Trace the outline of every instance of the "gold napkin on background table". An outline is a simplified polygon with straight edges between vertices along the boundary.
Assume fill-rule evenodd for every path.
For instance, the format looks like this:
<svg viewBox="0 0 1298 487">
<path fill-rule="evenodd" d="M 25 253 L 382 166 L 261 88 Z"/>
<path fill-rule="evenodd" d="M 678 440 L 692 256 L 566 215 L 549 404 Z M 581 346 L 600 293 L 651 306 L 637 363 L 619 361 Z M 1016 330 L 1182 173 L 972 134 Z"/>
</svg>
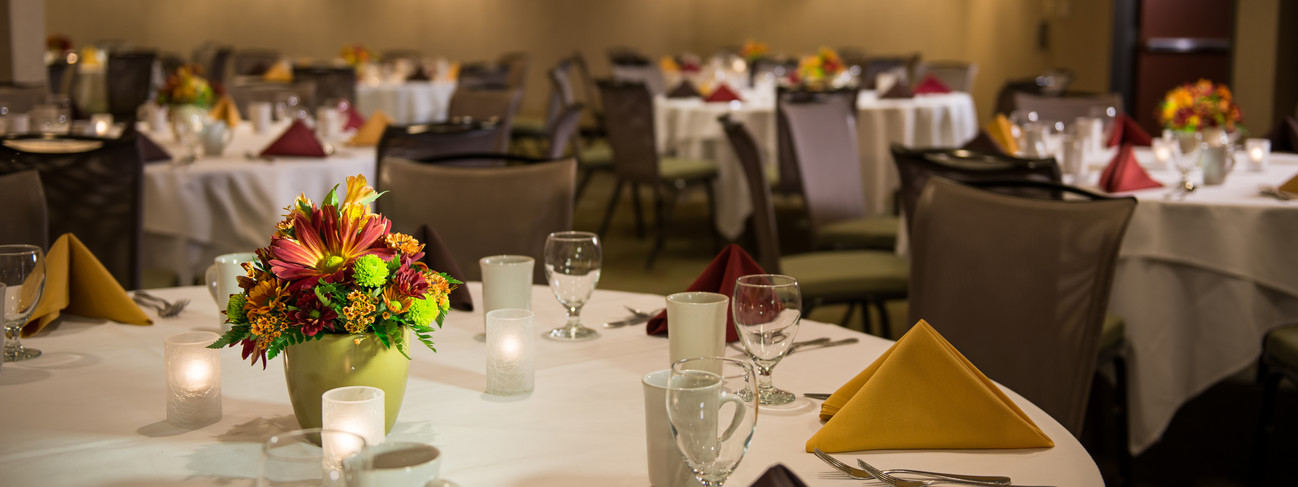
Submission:
<svg viewBox="0 0 1298 487">
<path fill-rule="evenodd" d="M 237 107 L 229 93 L 221 95 L 216 103 L 210 111 L 209 116 L 218 121 L 224 121 L 229 128 L 233 129 L 239 124 L 241 117 Z"/>
<path fill-rule="evenodd" d="M 263 81 L 288 82 L 293 82 L 293 75 L 292 66 L 286 61 L 281 60 L 272 65 L 263 75 Z"/>
<path fill-rule="evenodd" d="M 142 309 L 136 304 L 117 281 L 81 241 L 69 232 L 59 237 L 50 248 L 46 256 L 46 281 L 43 294 L 32 316 L 21 332 L 25 338 L 38 332 L 64 312 L 90 318 L 101 318 L 128 324 L 151 326 L 152 322 Z"/>
<path fill-rule="evenodd" d="M 1298 194 L 1298 175 L 1297 175 L 1280 185 L 1278 189 L 1285 192 Z"/>
<path fill-rule="evenodd" d="M 360 127 L 352 138 L 348 141 L 348 145 L 355 146 L 376 146 L 380 140 L 385 130 L 393 121 L 381 110 L 375 110 L 372 116 Z"/>
<path fill-rule="evenodd" d="M 826 453 L 886 449 L 989 449 L 1054 447 L 1053 441 L 994 384 L 927 323 L 921 320 L 876 361 L 833 394 L 822 406 L 821 419 L 829 421 L 806 443 L 806 451 L 811 452 L 818 447 Z"/>
<path fill-rule="evenodd" d="M 1019 153 L 1020 149 L 1014 137 L 1010 121 L 1004 114 L 997 114 L 993 121 L 985 129 L 994 140 L 1006 151 L 1011 155 L 1015 155 Z"/>
</svg>

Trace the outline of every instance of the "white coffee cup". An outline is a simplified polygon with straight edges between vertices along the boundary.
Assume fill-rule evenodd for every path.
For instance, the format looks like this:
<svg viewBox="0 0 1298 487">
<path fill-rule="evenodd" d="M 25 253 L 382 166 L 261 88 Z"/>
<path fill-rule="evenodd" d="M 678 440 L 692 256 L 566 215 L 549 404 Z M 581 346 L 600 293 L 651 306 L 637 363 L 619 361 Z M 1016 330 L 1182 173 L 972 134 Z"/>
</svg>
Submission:
<svg viewBox="0 0 1298 487">
<path fill-rule="evenodd" d="M 272 121 L 272 103 L 263 101 L 261 102 L 252 102 L 248 104 L 248 115 L 253 127 L 254 132 L 259 133 L 266 133 L 270 128 Z"/>
<path fill-rule="evenodd" d="M 670 375 L 670 368 L 647 373 L 642 379 L 644 398 L 645 428 L 648 472 L 651 485 L 655 487 L 680 487 L 700 485 L 693 475 L 675 443 L 666 411 L 666 388 Z"/>
<path fill-rule="evenodd" d="M 729 298 L 722 294 L 707 292 L 686 292 L 669 295 L 666 299 L 670 360 L 669 364 L 685 358 L 722 356 L 724 351 Z"/>
<path fill-rule="evenodd" d="M 521 255 L 497 255 L 480 258 L 479 262 L 481 266 L 484 326 L 486 314 L 497 309 L 519 309 L 530 310 L 534 260 L 532 257 Z"/>
<path fill-rule="evenodd" d="M 386 442 L 370 447 L 371 459 L 371 468 L 363 476 L 366 481 L 362 484 L 374 487 L 422 487 L 439 478 L 441 457 L 439 449 L 427 444 L 411 442 Z"/>
<path fill-rule="evenodd" d="M 252 253 L 233 253 L 220 255 L 214 259 L 214 264 L 206 269 L 205 278 L 209 291 L 216 303 L 219 311 L 225 311 L 230 295 L 239 293 L 241 289 L 238 285 L 238 277 L 247 275 L 241 264 L 256 261 L 256 255 Z M 223 333 L 230 330 L 231 325 L 225 322 L 225 315 L 220 314 L 220 326 Z"/>
<path fill-rule="evenodd" d="M 170 133 L 170 125 L 168 119 L 168 111 L 167 107 L 151 103 L 145 104 L 146 118 L 150 133 L 155 134 Z"/>
</svg>

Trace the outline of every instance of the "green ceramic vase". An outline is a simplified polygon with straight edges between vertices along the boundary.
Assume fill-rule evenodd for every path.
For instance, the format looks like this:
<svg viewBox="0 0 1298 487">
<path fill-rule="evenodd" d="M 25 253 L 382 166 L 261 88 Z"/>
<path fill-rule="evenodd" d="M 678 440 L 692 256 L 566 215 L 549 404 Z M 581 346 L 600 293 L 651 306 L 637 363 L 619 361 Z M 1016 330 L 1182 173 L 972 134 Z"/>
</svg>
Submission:
<svg viewBox="0 0 1298 487">
<path fill-rule="evenodd" d="M 346 386 L 368 386 L 382 389 L 385 394 L 385 433 L 390 433 L 397 417 L 404 397 L 409 371 L 409 360 L 396 348 L 385 348 L 373 334 L 362 337 L 327 334 L 320 339 L 289 346 L 282 354 L 288 390 L 296 417 L 302 428 L 319 428 L 322 422 L 321 395 L 330 389 Z M 410 344 L 408 329 L 403 343 Z"/>
</svg>

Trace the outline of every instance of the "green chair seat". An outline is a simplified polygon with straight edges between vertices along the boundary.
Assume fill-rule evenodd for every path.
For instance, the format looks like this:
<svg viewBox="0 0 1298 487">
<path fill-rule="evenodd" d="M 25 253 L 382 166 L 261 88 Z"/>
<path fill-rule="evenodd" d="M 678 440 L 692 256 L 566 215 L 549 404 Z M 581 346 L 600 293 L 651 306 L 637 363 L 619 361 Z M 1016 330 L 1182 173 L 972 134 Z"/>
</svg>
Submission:
<svg viewBox="0 0 1298 487">
<path fill-rule="evenodd" d="M 859 249 L 863 248 L 889 250 L 895 249 L 898 232 L 901 223 L 899 217 L 888 217 L 868 218 L 840 221 L 821 227 L 817 233 L 817 242 L 819 246 L 830 248 L 850 248 Z"/>
<path fill-rule="evenodd" d="M 1099 351 L 1102 356 L 1111 351 L 1116 352 L 1125 340 L 1125 321 L 1122 317 L 1106 313 L 1102 326 Z"/>
<path fill-rule="evenodd" d="M 1269 333 L 1265 341 L 1264 349 L 1268 361 L 1291 368 L 1298 368 L 1298 327 L 1292 326 L 1276 329 Z"/>
<path fill-rule="evenodd" d="M 613 165 L 613 154 L 610 146 L 605 144 L 600 144 L 582 147 L 578 152 L 577 156 L 579 167 L 583 169 L 610 169 Z"/>
<path fill-rule="evenodd" d="M 517 116 L 512 119 L 511 126 L 511 134 L 514 136 L 527 136 L 539 138 L 543 138 L 548 137 L 548 129 L 545 120 L 542 118 L 526 116 Z"/>
<path fill-rule="evenodd" d="M 833 300 L 859 300 L 866 294 L 899 295 L 907 293 L 909 282 L 909 261 L 890 252 L 870 251 L 826 251 L 786 256 L 779 259 L 782 272 L 798 279 L 803 295 Z"/>
<path fill-rule="evenodd" d="M 684 180 L 703 179 L 717 176 L 717 166 L 714 161 L 673 157 L 664 157 L 660 159 L 659 172 L 662 178 L 668 180 L 680 179 Z"/>
</svg>

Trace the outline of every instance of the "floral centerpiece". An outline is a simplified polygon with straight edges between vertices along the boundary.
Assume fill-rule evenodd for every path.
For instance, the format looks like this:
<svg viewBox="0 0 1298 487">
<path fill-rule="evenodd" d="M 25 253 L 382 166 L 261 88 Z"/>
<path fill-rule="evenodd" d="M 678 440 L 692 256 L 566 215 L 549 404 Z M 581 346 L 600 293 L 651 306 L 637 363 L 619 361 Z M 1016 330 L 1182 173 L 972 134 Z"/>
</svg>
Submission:
<svg viewBox="0 0 1298 487">
<path fill-rule="evenodd" d="M 1177 131 L 1194 132 L 1206 129 L 1220 129 L 1228 132 L 1233 131 L 1242 118 L 1242 112 L 1234 102 L 1230 89 L 1225 84 L 1216 84 L 1206 79 L 1201 79 L 1196 82 L 1184 84 L 1169 91 L 1160 106 L 1158 113 L 1159 119 L 1165 128 Z"/>
<path fill-rule="evenodd" d="M 214 100 L 214 93 L 211 86 L 207 80 L 201 76 L 201 67 L 191 64 L 179 68 L 167 78 L 166 82 L 158 91 L 157 100 L 159 104 L 168 105 L 194 105 L 204 108 L 210 107 Z"/>
<path fill-rule="evenodd" d="M 345 63 L 353 67 L 362 66 L 373 61 L 378 61 L 373 52 L 360 43 L 344 45 L 339 54 Z"/>
<path fill-rule="evenodd" d="M 740 55 L 750 64 L 767 56 L 770 50 L 768 45 L 750 38 L 746 40 L 741 48 Z"/>
<path fill-rule="evenodd" d="M 67 36 L 60 34 L 52 34 L 47 37 L 46 46 L 47 52 L 57 57 L 62 57 L 72 51 L 72 41 Z"/>
<path fill-rule="evenodd" d="M 817 54 L 805 57 L 800 60 L 797 72 L 798 81 L 808 84 L 826 84 L 831 82 L 847 68 L 835 51 L 826 47 L 821 47 Z"/>
<path fill-rule="evenodd" d="M 430 335 L 433 323 L 440 327 L 449 309 L 449 294 L 460 282 L 421 263 L 423 245 L 410 236 L 390 231 L 391 221 L 371 210 L 371 203 L 380 196 L 361 175 L 347 178 L 346 193 L 340 199 L 335 185 L 319 207 L 303 194 L 287 208 L 286 218 L 277 225 L 269 246 L 256 251 L 257 261 L 243 265 L 249 275 L 238 278 L 242 293 L 231 296 L 225 314 L 232 328 L 208 348 L 241 345 L 243 358 L 263 363 L 293 345 L 315 341 L 334 334 L 377 340 L 383 349 L 395 349 L 408 359 L 407 331 L 435 352 Z"/>
</svg>

